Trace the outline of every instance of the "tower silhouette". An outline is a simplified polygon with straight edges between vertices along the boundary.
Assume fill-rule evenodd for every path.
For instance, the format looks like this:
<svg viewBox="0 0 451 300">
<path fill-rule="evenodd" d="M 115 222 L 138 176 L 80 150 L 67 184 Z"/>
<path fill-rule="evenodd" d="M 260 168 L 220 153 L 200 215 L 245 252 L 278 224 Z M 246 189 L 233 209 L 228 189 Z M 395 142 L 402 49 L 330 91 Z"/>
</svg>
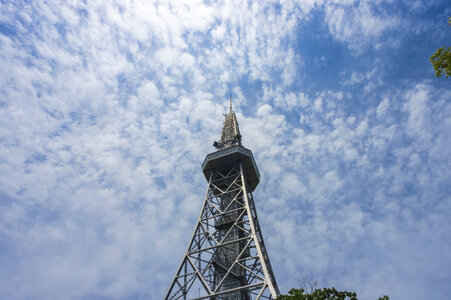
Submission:
<svg viewBox="0 0 451 300">
<path fill-rule="evenodd" d="M 241 137 L 236 116 L 232 108 L 232 103 L 230 98 L 230 110 L 225 116 L 224 124 L 219 142 L 212 144 L 218 150 L 207 155 L 202 165 L 204 175 L 208 182 L 208 186 L 201 212 L 196 225 L 187 250 L 179 266 L 167 293 L 165 300 L 182 299 L 241 300 L 260 299 L 275 299 L 279 292 L 268 256 L 259 224 L 252 194 L 260 180 L 260 175 L 251 151 L 241 146 Z"/>
</svg>

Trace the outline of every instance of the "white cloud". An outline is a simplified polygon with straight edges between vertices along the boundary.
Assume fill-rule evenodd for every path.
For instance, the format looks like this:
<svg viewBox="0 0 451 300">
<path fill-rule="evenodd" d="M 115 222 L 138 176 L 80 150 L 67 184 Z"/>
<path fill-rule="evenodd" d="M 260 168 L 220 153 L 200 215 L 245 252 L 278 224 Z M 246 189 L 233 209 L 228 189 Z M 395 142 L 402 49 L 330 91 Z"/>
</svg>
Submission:
<svg viewBox="0 0 451 300">
<path fill-rule="evenodd" d="M 416 87 L 416 89 L 408 95 L 409 101 L 405 104 L 405 108 L 408 113 L 408 122 L 407 124 L 408 134 L 413 135 L 417 135 L 428 139 L 429 134 L 428 133 L 429 124 L 427 124 L 430 113 L 429 107 L 426 104 L 429 97 L 427 88 L 421 85 Z"/>
<path fill-rule="evenodd" d="M 388 109 L 390 105 L 388 98 L 385 98 L 378 106 L 376 111 L 377 115 L 378 118 L 382 118 L 385 114 L 385 113 Z"/>
<path fill-rule="evenodd" d="M 384 32 L 392 29 L 399 25 L 399 21 L 395 15 L 383 15 L 375 13 L 375 7 L 378 3 L 371 1 L 357 1 L 351 0 L 346 2 L 340 1 L 331 1 L 325 5 L 325 20 L 328 25 L 330 33 L 337 39 L 346 43 L 353 49 L 360 53 L 362 47 L 370 44 L 374 47 L 378 47 L 378 38 L 382 36 Z"/>
</svg>

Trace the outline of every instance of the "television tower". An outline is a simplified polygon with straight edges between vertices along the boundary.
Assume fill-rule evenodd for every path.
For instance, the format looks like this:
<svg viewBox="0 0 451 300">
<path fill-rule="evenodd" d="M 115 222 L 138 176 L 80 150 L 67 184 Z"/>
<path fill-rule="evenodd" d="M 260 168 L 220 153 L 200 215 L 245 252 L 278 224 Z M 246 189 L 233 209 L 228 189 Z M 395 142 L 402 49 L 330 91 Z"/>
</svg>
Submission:
<svg viewBox="0 0 451 300">
<path fill-rule="evenodd" d="M 241 137 L 236 116 L 232 108 L 232 102 L 230 98 L 230 110 L 225 116 L 224 124 L 219 142 L 212 144 L 218 150 L 207 155 L 202 165 L 204 175 L 208 182 L 207 190 L 201 212 L 185 254 L 166 295 L 165 300 L 186 299 L 232 300 L 274 299 L 278 296 L 279 292 L 263 239 L 261 229 L 258 220 L 252 193 L 259 183 L 260 175 L 251 151 L 241 146 Z"/>
</svg>

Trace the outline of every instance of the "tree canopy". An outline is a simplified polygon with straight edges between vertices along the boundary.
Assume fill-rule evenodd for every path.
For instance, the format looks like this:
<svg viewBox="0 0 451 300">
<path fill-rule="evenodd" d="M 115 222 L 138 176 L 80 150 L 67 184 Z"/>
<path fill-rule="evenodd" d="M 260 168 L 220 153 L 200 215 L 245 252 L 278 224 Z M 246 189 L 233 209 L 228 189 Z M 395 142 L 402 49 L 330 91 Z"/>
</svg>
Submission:
<svg viewBox="0 0 451 300">
<path fill-rule="evenodd" d="M 434 69 L 436 77 L 441 77 L 444 75 L 448 78 L 451 74 L 451 47 L 448 47 L 446 50 L 444 45 L 443 47 L 438 48 L 436 52 L 431 55 L 430 59 Z"/>
<path fill-rule="evenodd" d="M 441 77 L 444 75 L 448 78 L 451 74 L 451 47 L 446 48 L 444 45 L 436 50 L 436 52 L 431 55 L 430 60 L 434 68 L 436 77 Z M 451 17 L 448 17 L 448 23 L 451 27 Z"/>
<path fill-rule="evenodd" d="M 316 289 L 310 293 L 305 293 L 305 289 L 299 288 L 301 289 L 291 289 L 288 293 L 288 295 L 281 295 L 277 297 L 277 300 L 358 300 L 357 296 L 355 292 L 343 291 L 339 291 L 334 288 L 330 288 Z M 383 296 L 378 298 L 378 300 L 389 300 L 389 296 Z"/>
</svg>

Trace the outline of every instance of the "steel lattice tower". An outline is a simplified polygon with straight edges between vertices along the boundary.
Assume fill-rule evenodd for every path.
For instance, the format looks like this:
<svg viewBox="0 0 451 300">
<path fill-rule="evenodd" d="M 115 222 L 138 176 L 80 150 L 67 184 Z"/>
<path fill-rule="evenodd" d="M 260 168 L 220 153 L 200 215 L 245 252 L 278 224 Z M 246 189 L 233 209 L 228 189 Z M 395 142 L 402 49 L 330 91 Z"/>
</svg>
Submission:
<svg viewBox="0 0 451 300">
<path fill-rule="evenodd" d="M 251 151 L 241 146 L 241 137 L 236 117 L 230 104 L 230 111 L 226 115 L 220 141 L 213 144 L 218 150 L 207 155 L 202 165 L 204 175 L 208 182 L 208 186 L 201 212 L 187 250 L 166 295 L 165 300 L 182 299 L 240 300 L 261 299 L 275 299 L 279 292 L 268 256 L 259 224 L 252 194 L 259 182 L 260 175 Z"/>
</svg>

